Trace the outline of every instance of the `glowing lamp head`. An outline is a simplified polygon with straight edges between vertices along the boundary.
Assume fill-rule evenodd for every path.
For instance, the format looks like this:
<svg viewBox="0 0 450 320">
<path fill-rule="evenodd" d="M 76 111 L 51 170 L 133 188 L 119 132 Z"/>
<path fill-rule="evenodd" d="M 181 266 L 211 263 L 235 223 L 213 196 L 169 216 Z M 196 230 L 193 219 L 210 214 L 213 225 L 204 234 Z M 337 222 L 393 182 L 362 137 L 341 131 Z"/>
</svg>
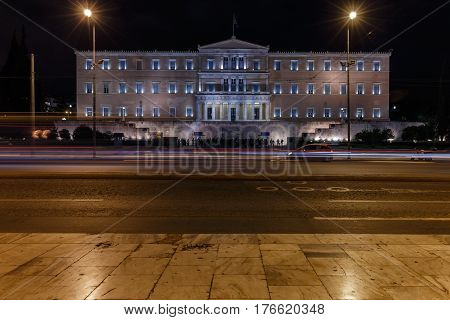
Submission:
<svg viewBox="0 0 450 320">
<path fill-rule="evenodd" d="M 349 18 L 352 20 L 353 20 L 357 17 L 357 13 L 354 11 L 353 11 L 349 14 Z"/>
<path fill-rule="evenodd" d="M 84 10 L 83 12 L 86 17 L 90 18 L 92 15 L 92 11 L 89 9 L 84 9 Z"/>
</svg>

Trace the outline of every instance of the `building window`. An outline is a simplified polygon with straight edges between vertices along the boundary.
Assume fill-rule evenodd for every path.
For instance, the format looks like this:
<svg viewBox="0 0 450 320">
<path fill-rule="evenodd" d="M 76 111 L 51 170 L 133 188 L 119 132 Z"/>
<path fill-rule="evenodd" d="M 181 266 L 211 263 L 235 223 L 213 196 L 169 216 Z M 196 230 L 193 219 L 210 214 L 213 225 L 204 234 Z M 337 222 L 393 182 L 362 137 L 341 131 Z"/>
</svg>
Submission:
<svg viewBox="0 0 450 320">
<path fill-rule="evenodd" d="M 231 69 L 237 69 L 237 59 L 236 57 L 232 57 L 231 60 Z"/>
<path fill-rule="evenodd" d="M 324 108 L 324 115 L 323 113 L 324 118 L 331 118 L 331 108 Z"/>
<path fill-rule="evenodd" d="M 358 60 L 356 66 L 357 71 L 364 71 L 364 61 L 362 60 Z"/>
<path fill-rule="evenodd" d="M 298 84 L 291 84 L 291 94 L 298 94 L 299 92 L 299 88 Z"/>
<path fill-rule="evenodd" d="M 194 87 L 193 83 L 189 83 L 191 82 L 187 83 L 186 84 L 185 93 L 188 94 L 193 94 L 193 87 Z"/>
<path fill-rule="evenodd" d="M 101 65 L 101 69 L 104 70 L 110 70 L 110 59 L 103 59 L 103 61 Z"/>
<path fill-rule="evenodd" d="M 158 59 L 153 59 L 152 62 L 152 69 L 155 70 L 160 70 L 160 60 Z"/>
<path fill-rule="evenodd" d="M 359 83 L 357 84 L 356 93 L 358 95 L 363 95 L 364 93 L 364 85 L 363 83 Z"/>
<path fill-rule="evenodd" d="M 160 83 L 158 82 L 152 82 L 152 93 L 155 94 L 159 94 L 160 92 Z"/>
<path fill-rule="evenodd" d="M 326 82 L 323 86 L 323 94 L 326 95 L 330 95 L 331 93 L 331 84 L 327 83 Z"/>
<path fill-rule="evenodd" d="M 244 79 L 239 79 L 238 84 L 238 91 L 240 92 L 244 92 L 244 86 L 245 88 L 244 83 Z"/>
<path fill-rule="evenodd" d="M 126 94 L 127 92 L 127 87 L 125 82 L 120 82 L 119 85 L 119 94 Z"/>
<path fill-rule="evenodd" d="M 255 93 L 259 93 L 260 91 L 260 83 L 252 83 L 252 92 Z"/>
<path fill-rule="evenodd" d="M 311 95 L 314 94 L 315 94 L 315 85 L 311 83 L 310 83 L 308 84 L 307 85 L 307 89 L 306 93 Z"/>
<path fill-rule="evenodd" d="M 176 108 L 174 107 L 170 107 L 169 110 L 169 116 L 173 118 L 177 117 L 176 116 Z"/>
<path fill-rule="evenodd" d="M 211 107 L 207 107 L 207 120 L 213 120 L 213 108 Z"/>
<path fill-rule="evenodd" d="M 85 93 L 88 94 L 92 94 L 93 92 L 93 84 L 91 82 L 87 82 L 86 84 L 85 82 Z"/>
<path fill-rule="evenodd" d="M 341 61 L 340 64 L 340 71 L 347 71 L 347 61 Z"/>
<path fill-rule="evenodd" d="M 93 115 L 93 108 L 91 107 L 86 107 L 85 110 L 85 116 L 88 117 L 92 117 Z"/>
<path fill-rule="evenodd" d="M 373 95 L 381 95 L 381 84 L 373 84 Z"/>
<path fill-rule="evenodd" d="M 193 60 L 191 59 L 186 59 L 186 70 L 193 70 Z"/>
<path fill-rule="evenodd" d="M 260 60 L 253 60 L 253 70 L 257 71 L 261 69 Z"/>
<path fill-rule="evenodd" d="M 92 70 L 93 63 L 92 65 L 92 59 L 85 59 L 85 70 Z"/>
<path fill-rule="evenodd" d="M 125 59 L 119 59 L 118 65 L 118 69 L 121 70 L 126 70 L 127 68 L 127 60 Z"/>
<path fill-rule="evenodd" d="M 186 107 L 186 111 L 185 113 L 187 118 L 192 118 L 193 116 L 193 108 L 191 107 Z"/>
<path fill-rule="evenodd" d="M 378 72 L 382 71 L 381 70 L 381 62 L 379 61 L 374 61 L 373 64 L 373 71 Z"/>
<path fill-rule="evenodd" d="M 208 59 L 207 62 L 207 70 L 214 70 L 215 68 L 215 63 L 214 59 Z"/>
<path fill-rule="evenodd" d="M 373 118 L 377 119 L 380 118 L 381 118 L 381 109 L 379 108 L 373 108 Z"/>
<path fill-rule="evenodd" d="M 361 119 L 365 118 L 364 117 L 364 109 L 362 108 L 357 108 L 356 111 L 356 118 Z"/>
<path fill-rule="evenodd" d="M 143 94 L 144 92 L 144 82 L 140 81 L 136 82 L 136 93 L 139 94 Z"/>
<path fill-rule="evenodd" d="M 136 117 L 141 117 L 141 119 L 144 115 L 144 111 L 142 106 L 138 106 L 137 108 L 136 106 Z"/>
<path fill-rule="evenodd" d="M 346 95 L 347 93 L 347 84 L 343 83 L 341 83 L 340 86 L 340 94 L 342 95 Z"/>
<path fill-rule="evenodd" d="M 309 118 L 314 118 L 315 116 L 315 112 L 314 107 L 309 107 L 308 109 L 307 107 L 306 117 Z"/>
<path fill-rule="evenodd" d="M 229 58 L 227 57 L 223 57 L 222 60 L 222 69 L 228 70 L 229 68 Z"/>
<path fill-rule="evenodd" d="M 176 70 L 176 60 L 174 59 L 170 59 L 169 62 L 169 70 Z"/>
<path fill-rule="evenodd" d="M 207 88 L 207 92 L 215 92 L 215 83 L 208 83 L 206 84 Z"/>
<path fill-rule="evenodd" d="M 275 84 L 274 87 L 274 94 L 280 94 L 282 93 L 282 89 L 281 84 Z"/>
<path fill-rule="evenodd" d="M 279 108 L 275 108 L 274 111 L 274 118 L 281 118 L 281 108 L 277 107 Z"/>
<path fill-rule="evenodd" d="M 234 92 L 236 91 L 236 79 L 231 79 L 231 91 Z"/>
<path fill-rule="evenodd" d="M 329 60 L 325 60 L 324 63 L 324 71 L 331 71 L 331 61 Z"/>
<path fill-rule="evenodd" d="M 123 106 L 122 106 L 118 108 L 118 116 L 121 117 L 126 117 L 127 115 L 127 108 Z"/>
<path fill-rule="evenodd" d="M 274 63 L 274 70 L 276 71 L 280 71 L 281 69 L 281 61 L 279 60 L 275 60 Z"/>
<path fill-rule="evenodd" d="M 298 118 L 298 109 L 296 108 L 291 108 L 291 118 Z"/>
<path fill-rule="evenodd" d="M 298 71 L 298 60 L 291 60 L 290 69 L 292 71 Z"/>
<path fill-rule="evenodd" d="M 340 118 L 345 119 L 347 118 L 347 108 L 340 108 Z"/>
<path fill-rule="evenodd" d="M 224 92 L 228 92 L 229 90 L 229 81 L 228 79 L 224 79 L 223 82 L 223 90 Z"/>
<path fill-rule="evenodd" d="M 111 115 L 111 108 L 109 107 L 103 107 L 102 110 L 102 116 L 105 117 L 110 117 Z"/>
<path fill-rule="evenodd" d="M 153 110 L 153 117 L 158 118 L 160 117 L 160 108 L 158 107 L 154 107 Z"/>
<path fill-rule="evenodd" d="M 244 57 L 239 57 L 238 61 L 239 63 L 239 69 L 241 70 L 245 69 L 245 62 Z"/>
<path fill-rule="evenodd" d="M 253 120 L 260 120 L 260 110 L 259 106 L 257 106 L 253 108 Z"/>
<path fill-rule="evenodd" d="M 171 94 L 176 94 L 177 92 L 176 83 L 174 82 L 169 82 L 168 89 L 168 93 Z"/>
<path fill-rule="evenodd" d="M 308 60 L 306 66 L 307 66 L 306 70 L 307 68 L 307 71 L 314 71 L 315 67 L 315 64 L 313 60 Z"/>
<path fill-rule="evenodd" d="M 143 60 L 139 59 L 137 60 L 136 61 L 136 70 L 143 70 Z"/>
<path fill-rule="evenodd" d="M 110 82 L 108 81 L 104 81 L 103 84 L 103 93 L 105 94 L 109 94 L 110 92 Z"/>
</svg>

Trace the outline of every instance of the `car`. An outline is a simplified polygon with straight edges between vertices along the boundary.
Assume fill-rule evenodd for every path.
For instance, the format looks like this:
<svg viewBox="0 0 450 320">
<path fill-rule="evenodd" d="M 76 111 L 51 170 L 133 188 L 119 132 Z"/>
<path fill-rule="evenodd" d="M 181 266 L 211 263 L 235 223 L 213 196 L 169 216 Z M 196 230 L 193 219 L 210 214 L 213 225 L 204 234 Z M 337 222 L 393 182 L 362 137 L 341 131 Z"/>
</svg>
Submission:
<svg viewBox="0 0 450 320">
<path fill-rule="evenodd" d="M 438 150 L 434 148 L 431 150 L 416 150 L 410 160 L 419 160 L 428 161 L 432 161 L 432 154 Z"/>
<path fill-rule="evenodd" d="M 332 161 L 333 159 L 332 150 L 330 145 L 326 144 L 308 144 L 298 149 L 288 153 L 288 159 L 306 159 L 309 161 Z"/>
</svg>

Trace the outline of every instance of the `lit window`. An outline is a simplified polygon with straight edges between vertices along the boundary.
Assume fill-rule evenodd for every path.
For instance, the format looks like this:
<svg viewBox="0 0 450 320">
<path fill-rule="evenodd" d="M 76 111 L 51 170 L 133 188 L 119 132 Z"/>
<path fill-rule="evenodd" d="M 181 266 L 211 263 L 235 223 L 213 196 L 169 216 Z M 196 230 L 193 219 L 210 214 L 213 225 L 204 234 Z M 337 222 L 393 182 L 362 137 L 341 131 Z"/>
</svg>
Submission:
<svg viewBox="0 0 450 320">
<path fill-rule="evenodd" d="M 93 115 L 93 108 L 91 107 L 86 107 L 85 110 L 85 116 L 88 117 L 92 117 Z"/>
<path fill-rule="evenodd" d="M 144 92 L 144 82 L 140 81 L 136 82 L 136 93 L 139 94 L 143 94 Z"/>
<path fill-rule="evenodd" d="M 256 120 L 260 120 L 260 108 L 258 107 L 254 107 L 253 112 L 253 119 Z"/>
<path fill-rule="evenodd" d="M 88 94 L 92 94 L 93 92 L 93 84 L 91 82 L 87 82 L 86 84 L 85 82 L 85 93 Z"/>
<path fill-rule="evenodd" d="M 298 71 L 298 60 L 291 60 L 290 70 L 293 71 Z"/>
<path fill-rule="evenodd" d="M 281 108 L 275 108 L 274 111 L 274 118 L 281 118 Z"/>
<path fill-rule="evenodd" d="M 374 61 L 373 64 L 373 71 L 377 72 L 381 71 L 381 62 L 379 61 Z"/>
<path fill-rule="evenodd" d="M 298 118 L 298 109 L 296 108 L 291 108 L 291 118 Z"/>
<path fill-rule="evenodd" d="M 232 57 L 231 60 L 231 69 L 237 69 L 237 59 L 236 57 Z"/>
<path fill-rule="evenodd" d="M 177 92 L 176 83 L 174 82 L 169 82 L 168 91 L 169 94 L 175 94 Z"/>
<path fill-rule="evenodd" d="M 119 94 L 123 94 L 127 93 L 127 87 L 125 82 L 120 82 L 119 85 Z"/>
<path fill-rule="evenodd" d="M 315 116 L 315 111 L 313 107 L 309 107 L 308 109 L 307 107 L 306 117 L 309 118 L 314 118 Z"/>
<path fill-rule="evenodd" d="M 331 93 L 331 84 L 327 83 L 323 85 L 323 94 L 326 95 L 330 95 Z"/>
<path fill-rule="evenodd" d="M 245 69 L 245 66 L 244 57 L 239 57 L 238 61 L 239 65 L 239 69 L 241 70 Z"/>
<path fill-rule="evenodd" d="M 187 59 L 186 62 L 186 70 L 193 70 L 193 60 L 191 59 Z"/>
<path fill-rule="evenodd" d="M 281 84 L 275 84 L 274 87 L 274 94 L 281 94 L 282 92 Z"/>
<path fill-rule="evenodd" d="M 122 117 L 126 117 L 127 115 L 127 108 L 123 106 L 122 106 L 118 108 L 118 116 Z"/>
<path fill-rule="evenodd" d="M 176 70 L 176 61 L 175 59 L 171 59 L 170 61 L 169 59 L 169 70 Z"/>
<path fill-rule="evenodd" d="M 340 64 L 340 71 L 347 71 L 347 61 L 341 61 Z"/>
<path fill-rule="evenodd" d="M 93 67 L 92 60 L 93 59 L 86 59 L 85 62 L 85 70 L 92 70 L 92 65 Z"/>
<path fill-rule="evenodd" d="M 207 110 L 207 120 L 213 120 L 213 109 L 212 107 L 208 107 Z"/>
<path fill-rule="evenodd" d="M 144 111 L 142 106 L 138 106 L 137 108 L 136 106 L 136 117 L 143 117 L 144 115 Z"/>
<path fill-rule="evenodd" d="M 101 69 L 106 70 L 110 70 L 110 60 L 108 59 L 103 59 L 103 61 L 101 65 Z"/>
<path fill-rule="evenodd" d="M 345 119 L 347 118 L 347 108 L 340 108 L 340 118 Z"/>
<path fill-rule="evenodd" d="M 109 94 L 110 92 L 110 82 L 108 81 L 104 81 L 103 84 L 103 93 L 105 94 Z"/>
<path fill-rule="evenodd" d="M 227 57 L 223 57 L 222 60 L 222 69 L 228 70 L 229 68 L 229 58 Z"/>
<path fill-rule="evenodd" d="M 185 93 L 188 94 L 193 94 L 193 85 L 194 87 L 193 83 L 186 83 Z"/>
<path fill-rule="evenodd" d="M 253 83 L 252 86 L 252 92 L 255 93 L 259 93 L 260 91 L 260 83 Z"/>
<path fill-rule="evenodd" d="M 324 108 L 324 118 L 331 118 L 331 108 Z"/>
<path fill-rule="evenodd" d="M 308 60 L 306 66 L 307 66 L 306 70 L 307 68 L 307 71 L 314 71 L 315 67 L 315 64 L 313 60 Z"/>
<path fill-rule="evenodd" d="M 160 108 L 158 107 L 154 107 L 153 110 L 153 117 L 157 118 L 160 117 Z"/>
<path fill-rule="evenodd" d="M 152 66 L 153 70 L 160 70 L 160 60 L 158 59 L 154 59 L 152 62 Z"/>
<path fill-rule="evenodd" d="M 306 93 L 309 94 L 315 94 L 315 85 L 310 83 L 308 85 L 307 83 L 307 88 Z"/>
<path fill-rule="evenodd" d="M 298 84 L 291 84 L 291 94 L 298 94 L 299 92 L 299 88 Z"/>
<path fill-rule="evenodd" d="M 169 110 L 169 116 L 173 118 L 177 117 L 176 116 L 176 108 L 174 107 L 170 107 Z"/>
<path fill-rule="evenodd" d="M 215 83 L 208 83 L 206 84 L 207 86 L 207 92 L 215 92 Z"/>
<path fill-rule="evenodd" d="M 103 107 L 102 110 L 102 115 L 103 117 L 107 117 L 111 116 L 111 108 L 109 107 Z"/>
<path fill-rule="evenodd" d="M 341 83 L 340 86 L 340 94 L 342 95 L 346 95 L 347 93 L 347 84 Z"/>
<path fill-rule="evenodd" d="M 373 118 L 378 119 L 376 118 L 381 118 L 381 109 L 379 108 L 373 108 Z"/>
<path fill-rule="evenodd" d="M 357 71 L 364 71 L 364 61 L 362 60 L 358 60 L 357 63 L 356 67 Z"/>
<path fill-rule="evenodd" d="M 207 70 L 214 70 L 215 68 L 215 63 L 214 59 L 208 59 L 207 64 Z"/>
<path fill-rule="evenodd" d="M 137 60 L 136 61 L 136 70 L 143 70 L 143 60 L 139 59 Z"/>
<path fill-rule="evenodd" d="M 228 92 L 229 90 L 229 81 L 228 79 L 224 79 L 223 82 L 223 90 L 224 92 Z"/>
<path fill-rule="evenodd" d="M 126 70 L 127 68 L 127 60 L 125 59 L 119 59 L 118 68 L 120 70 Z"/>
<path fill-rule="evenodd" d="M 330 60 L 326 60 L 325 62 L 324 60 L 324 71 L 331 71 L 331 62 Z"/>
<path fill-rule="evenodd" d="M 364 118 L 364 109 L 362 108 L 357 108 L 356 111 L 356 116 L 359 120 L 360 119 Z"/>
<path fill-rule="evenodd" d="M 238 90 L 239 92 L 243 92 L 244 90 L 244 79 L 239 79 L 238 84 Z"/>
<path fill-rule="evenodd" d="M 357 84 L 356 93 L 358 95 L 363 95 L 364 93 L 364 85 L 363 83 L 359 83 Z"/>
<path fill-rule="evenodd" d="M 373 84 L 373 95 L 381 95 L 381 84 Z"/>
<path fill-rule="evenodd" d="M 158 82 L 152 82 L 152 93 L 155 94 L 159 94 L 160 92 L 160 83 Z"/>
<path fill-rule="evenodd" d="M 261 66 L 260 65 L 260 60 L 254 60 L 253 63 L 253 70 L 258 71 L 256 70 L 260 70 Z"/>
<path fill-rule="evenodd" d="M 275 60 L 274 63 L 274 70 L 276 71 L 280 71 L 281 69 L 281 61 L 279 60 Z"/>
<path fill-rule="evenodd" d="M 193 108 L 191 107 L 186 107 L 186 117 L 188 118 L 192 118 L 193 116 Z"/>
</svg>

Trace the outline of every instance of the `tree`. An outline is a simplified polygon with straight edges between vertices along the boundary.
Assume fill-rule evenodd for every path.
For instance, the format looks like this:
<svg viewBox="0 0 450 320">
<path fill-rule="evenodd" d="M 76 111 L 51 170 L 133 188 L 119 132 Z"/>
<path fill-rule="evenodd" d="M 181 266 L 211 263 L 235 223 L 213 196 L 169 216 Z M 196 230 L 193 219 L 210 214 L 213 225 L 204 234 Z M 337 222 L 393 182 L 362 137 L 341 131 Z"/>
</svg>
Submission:
<svg viewBox="0 0 450 320">
<path fill-rule="evenodd" d="M 93 130 L 89 127 L 82 125 L 81 125 L 74 130 L 73 135 L 73 139 L 78 142 L 86 142 L 93 139 Z"/>
<path fill-rule="evenodd" d="M 433 140 L 435 136 L 435 129 L 430 125 L 423 125 L 421 126 L 411 126 L 404 129 L 402 133 L 402 140 L 405 141 L 422 141 Z"/>
<path fill-rule="evenodd" d="M 391 129 L 384 129 L 382 132 L 380 129 L 376 128 L 371 131 L 369 130 L 364 130 L 356 134 L 355 138 L 360 141 L 366 143 L 373 145 L 385 142 L 390 139 L 394 139 L 394 136 Z"/>
<path fill-rule="evenodd" d="M 47 140 L 56 140 L 58 137 L 58 131 L 56 129 L 53 129 L 49 130 L 49 131 L 47 135 Z"/>
<path fill-rule="evenodd" d="M 60 137 L 63 141 L 67 141 L 71 140 L 71 136 L 69 130 L 65 129 L 61 129 L 63 130 L 59 131 L 59 135 Z"/>
</svg>

